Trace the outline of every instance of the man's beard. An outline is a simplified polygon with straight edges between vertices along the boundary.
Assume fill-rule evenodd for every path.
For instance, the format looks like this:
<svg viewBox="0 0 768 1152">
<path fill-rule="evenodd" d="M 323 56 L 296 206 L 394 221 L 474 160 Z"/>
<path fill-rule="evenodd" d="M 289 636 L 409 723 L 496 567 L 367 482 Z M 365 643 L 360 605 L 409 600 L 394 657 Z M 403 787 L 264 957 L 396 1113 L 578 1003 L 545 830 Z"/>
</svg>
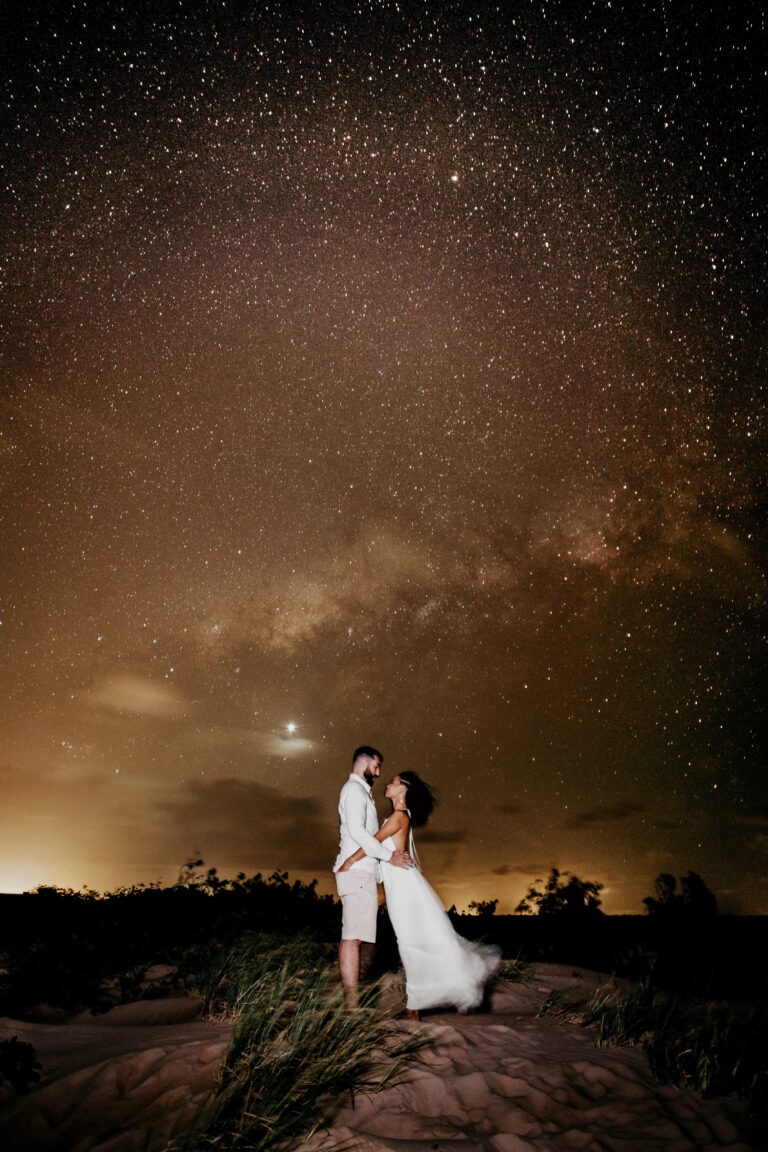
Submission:
<svg viewBox="0 0 768 1152">
<path fill-rule="evenodd" d="M 372 787 L 376 777 L 370 768 L 366 768 L 363 774 L 364 778 L 370 787 Z"/>
</svg>

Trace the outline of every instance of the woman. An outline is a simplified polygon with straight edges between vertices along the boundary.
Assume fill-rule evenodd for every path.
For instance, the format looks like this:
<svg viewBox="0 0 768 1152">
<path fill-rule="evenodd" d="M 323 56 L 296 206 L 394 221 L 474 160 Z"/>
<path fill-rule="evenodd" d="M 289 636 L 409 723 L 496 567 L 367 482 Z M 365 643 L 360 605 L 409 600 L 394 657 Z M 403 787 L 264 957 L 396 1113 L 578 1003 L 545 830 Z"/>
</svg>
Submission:
<svg viewBox="0 0 768 1152">
<path fill-rule="evenodd" d="M 377 839 L 400 851 L 408 851 L 416 863 L 415 868 L 398 868 L 382 862 L 382 874 L 389 916 L 396 934 L 401 958 L 405 970 L 408 1016 L 418 1018 L 419 1009 L 452 1006 L 463 1012 L 477 1006 L 482 1000 L 484 985 L 500 964 L 499 948 L 469 942 L 455 932 L 439 898 L 420 871 L 411 829 L 426 824 L 434 806 L 434 799 L 428 785 L 414 772 L 402 772 L 390 782 L 385 793 L 394 809 L 377 833 Z M 344 861 L 339 870 L 345 871 L 365 854 L 360 849 Z"/>
</svg>

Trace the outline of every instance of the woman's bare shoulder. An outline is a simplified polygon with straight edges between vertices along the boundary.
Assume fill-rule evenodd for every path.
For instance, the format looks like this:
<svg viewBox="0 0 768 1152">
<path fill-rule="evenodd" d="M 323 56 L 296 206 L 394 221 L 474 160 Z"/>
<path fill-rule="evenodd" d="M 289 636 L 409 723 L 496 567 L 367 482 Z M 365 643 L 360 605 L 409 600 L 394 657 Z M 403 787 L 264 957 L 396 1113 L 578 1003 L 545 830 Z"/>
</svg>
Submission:
<svg viewBox="0 0 768 1152">
<path fill-rule="evenodd" d="M 393 831 L 398 830 L 410 823 L 408 813 L 402 810 L 397 810 L 392 812 L 385 821 L 388 831 Z"/>
</svg>

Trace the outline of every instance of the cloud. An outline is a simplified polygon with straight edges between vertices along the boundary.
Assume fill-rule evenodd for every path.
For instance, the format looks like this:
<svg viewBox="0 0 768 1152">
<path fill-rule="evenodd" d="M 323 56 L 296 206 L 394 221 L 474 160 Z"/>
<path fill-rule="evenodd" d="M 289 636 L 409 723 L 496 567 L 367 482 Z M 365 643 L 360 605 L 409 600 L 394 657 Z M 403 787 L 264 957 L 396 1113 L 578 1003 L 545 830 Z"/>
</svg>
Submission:
<svg viewBox="0 0 768 1152">
<path fill-rule="evenodd" d="M 316 799 L 288 796 L 273 788 L 251 781 L 229 779 L 192 781 L 185 784 L 177 795 L 160 802 L 158 808 L 168 819 L 181 858 L 193 851 L 200 851 L 208 863 L 219 867 L 221 862 L 243 868 L 331 871 L 336 852 L 337 823 L 324 815 Z"/>
<path fill-rule="evenodd" d="M 105 678 L 95 685 L 86 695 L 87 700 L 96 708 L 118 714 L 164 720 L 180 719 L 188 713 L 190 707 L 181 694 L 172 686 L 129 674 L 123 674 Z"/>
<path fill-rule="evenodd" d="M 566 826 L 579 829 L 591 827 L 603 827 L 624 822 L 646 810 L 643 805 L 626 802 L 613 805 L 598 806 L 592 810 L 577 814 Z"/>
<path fill-rule="evenodd" d="M 249 737 L 250 741 L 261 751 L 269 755 L 292 759 L 312 752 L 316 745 L 311 740 L 297 735 L 283 732 L 252 732 Z"/>
<path fill-rule="evenodd" d="M 733 820 L 734 824 L 752 827 L 759 827 L 763 828 L 768 826 L 768 807 L 764 806 L 760 806 L 753 809 L 749 812 L 742 814 L 736 815 Z"/>
<path fill-rule="evenodd" d="M 7 763 L 0 766 L 0 784 L 3 800 L 3 816 L 7 817 L 12 813 L 15 821 L 44 819 L 60 823 L 62 818 L 71 819 L 85 808 L 92 810 L 94 804 L 101 799 L 111 780 L 101 766 L 90 759 L 73 759 L 65 752 L 56 749 L 54 755 L 32 767 L 17 767 Z"/>
<path fill-rule="evenodd" d="M 418 833 L 418 843 L 445 844 L 457 844 L 466 842 L 467 838 L 467 834 L 464 830 L 460 830 L 440 832 L 431 830 L 423 830 Z"/>
<path fill-rule="evenodd" d="M 242 751 L 246 749 L 253 748 L 266 755 L 286 759 L 293 759 L 313 752 L 317 747 L 317 742 L 296 733 L 289 733 L 286 729 L 270 730 L 262 730 L 236 726 L 228 727 L 219 726 L 208 729 L 196 729 L 192 742 L 203 747 Z"/>
<path fill-rule="evenodd" d="M 551 863 L 544 863 L 540 862 L 509 864 L 503 864 L 492 870 L 492 874 L 500 876 L 517 875 L 529 877 L 542 877 L 548 874 L 552 867 Z"/>
<path fill-rule="evenodd" d="M 654 826 L 661 831 L 670 831 L 677 832 L 687 824 L 685 820 L 682 816 L 676 819 L 674 818 L 666 818 L 654 819 Z"/>
</svg>

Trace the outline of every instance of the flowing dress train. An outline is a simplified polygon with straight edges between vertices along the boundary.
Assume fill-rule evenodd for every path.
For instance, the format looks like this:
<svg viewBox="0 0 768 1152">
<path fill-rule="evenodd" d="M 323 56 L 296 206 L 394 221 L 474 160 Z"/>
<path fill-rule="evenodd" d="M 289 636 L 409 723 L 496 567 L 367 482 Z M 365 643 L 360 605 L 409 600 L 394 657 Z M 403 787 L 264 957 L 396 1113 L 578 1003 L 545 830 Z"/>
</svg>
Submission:
<svg viewBox="0 0 768 1152">
<path fill-rule="evenodd" d="M 451 1006 L 465 1012 L 479 1005 L 482 999 L 485 984 L 499 966 L 501 954 L 498 947 L 471 942 L 456 933 L 439 898 L 418 867 L 404 869 L 382 862 L 382 873 L 388 913 L 397 938 L 398 947 L 406 978 L 407 1008 L 415 1010 Z M 409 837 L 409 853 L 417 860 L 411 831 Z M 394 849 L 392 836 L 382 842 Z"/>
</svg>

